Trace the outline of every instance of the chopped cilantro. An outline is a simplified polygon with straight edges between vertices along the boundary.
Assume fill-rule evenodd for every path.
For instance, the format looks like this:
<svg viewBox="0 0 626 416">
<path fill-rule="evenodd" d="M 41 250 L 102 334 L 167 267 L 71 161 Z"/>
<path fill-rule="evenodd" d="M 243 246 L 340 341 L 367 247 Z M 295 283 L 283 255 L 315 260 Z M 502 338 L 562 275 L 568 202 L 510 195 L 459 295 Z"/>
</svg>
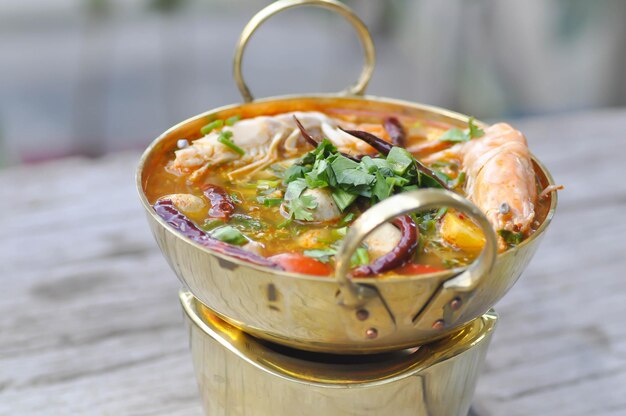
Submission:
<svg viewBox="0 0 626 416">
<path fill-rule="evenodd" d="M 285 202 L 299 197 L 302 193 L 307 187 L 306 181 L 302 177 L 289 183 L 285 192 L 285 197 L 284 195 Z"/>
<path fill-rule="evenodd" d="M 477 138 L 481 137 L 485 134 L 484 130 L 480 128 L 474 124 L 475 118 L 470 116 L 468 124 L 469 132 L 468 131 L 470 139 L 471 138 Z"/>
<path fill-rule="evenodd" d="M 290 218 L 294 218 L 298 220 L 311 221 L 314 219 L 311 211 L 317 207 L 317 203 L 312 196 L 301 195 L 307 187 L 307 182 L 301 178 L 289 183 L 286 190 L 284 199 L 285 203 L 285 208 Z"/>
<path fill-rule="evenodd" d="M 456 143 L 470 141 L 470 136 L 462 130 L 458 128 L 452 128 L 447 130 L 443 135 L 439 137 L 439 141 L 450 142 Z"/>
<path fill-rule="evenodd" d="M 306 181 L 309 188 L 316 188 L 329 186 L 330 181 L 328 172 L 329 166 L 328 161 L 324 159 L 317 159 L 314 164 L 312 170 L 304 175 Z"/>
<path fill-rule="evenodd" d="M 498 233 L 509 246 L 513 247 L 518 245 L 522 242 L 523 238 L 523 233 L 519 232 L 519 233 L 512 232 L 504 229 L 502 229 L 498 231 Z"/>
<path fill-rule="evenodd" d="M 356 266 L 365 265 L 369 264 L 370 260 L 369 258 L 369 254 L 367 249 L 363 247 L 358 247 L 360 248 L 357 248 L 351 259 L 351 263 L 352 267 Z"/>
<path fill-rule="evenodd" d="M 439 141 L 451 142 L 456 143 L 462 142 L 466 142 L 472 139 L 481 137 L 485 134 L 484 130 L 475 125 L 475 117 L 470 117 L 468 123 L 468 130 L 466 131 L 462 130 L 458 128 L 452 128 L 446 131 L 439 139 Z"/>
<path fill-rule="evenodd" d="M 375 176 L 360 168 L 360 164 L 349 159 L 343 156 L 339 155 L 332 161 L 330 165 L 334 173 L 338 186 L 347 191 L 356 193 L 368 189 L 374 182 Z"/>
<path fill-rule="evenodd" d="M 290 216 L 297 219 L 305 219 L 313 217 L 308 210 L 316 208 L 315 200 L 307 199 L 301 200 L 300 196 L 305 189 L 329 188 L 333 199 L 342 212 L 353 204 L 358 197 L 368 198 L 373 204 L 396 193 L 424 187 L 442 188 L 437 179 L 429 176 L 410 153 L 403 148 L 393 147 L 387 157 L 364 157 L 358 162 L 339 153 L 329 140 L 325 139 L 314 150 L 306 154 L 283 172 L 283 183 L 288 186 L 284 196 L 285 206 Z M 445 181 L 452 180 L 446 175 L 440 176 Z"/>
<path fill-rule="evenodd" d="M 289 183 L 299 178 L 303 178 L 307 170 L 304 166 L 294 164 L 285 170 L 283 174 L 283 179 L 284 183 Z"/>
<path fill-rule="evenodd" d="M 381 172 L 377 171 L 376 174 L 376 180 L 374 186 L 372 190 L 372 194 L 379 200 L 383 200 L 390 196 L 393 188 L 391 184 L 387 182 L 386 178 L 383 176 Z"/>
<path fill-rule="evenodd" d="M 339 188 L 337 188 L 332 191 L 332 197 L 338 207 L 342 212 L 355 201 L 358 195 L 352 194 L 343 190 Z"/>
<path fill-rule="evenodd" d="M 313 216 L 311 211 L 317 207 L 317 203 L 312 196 L 304 196 L 304 195 L 288 201 L 285 205 L 286 209 L 290 216 L 298 220 L 311 221 L 313 220 Z"/>
<path fill-rule="evenodd" d="M 230 196 L 234 203 L 241 204 L 243 201 L 242 196 L 237 193 L 234 192 L 230 194 Z"/>
<path fill-rule="evenodd" d="M 404 174 L 410 166 L 414 165 L 414 159 L 412 155 L 405 149 L 398 147 L 393 147 L 389 153 L 386 159 L 387 162 L 395 174 L 400 176 Z"/>
<path fill-rule="evenodd" d="M 336 250 L 331 248 L 326 249 L 318 249 L 304 250 L 303 254 L 308 257 L 313 258 L 324 263 L 329 263 L 330 257 L 336 255 Z"/>
</svg>

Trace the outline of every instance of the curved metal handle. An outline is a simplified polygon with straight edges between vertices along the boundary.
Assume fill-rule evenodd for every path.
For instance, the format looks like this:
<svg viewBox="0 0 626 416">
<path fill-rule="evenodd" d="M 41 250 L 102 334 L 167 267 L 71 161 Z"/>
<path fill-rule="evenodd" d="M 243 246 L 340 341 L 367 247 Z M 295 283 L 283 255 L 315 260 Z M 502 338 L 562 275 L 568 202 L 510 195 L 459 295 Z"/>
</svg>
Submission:
<svg viewBox="0 0 626 416">
<path fill-rule="evenodd" d="M 438 309 L 441 304 L 456 299 L 460 293 L 470 293 L 479 285 L 483 277 L 491 271 L 497 255 L 497 238 L 489 222 L 480 209 L 466 199 L 452 192 L 434 189 L 425 189 L 407 192 L 393 196 L 375 205 L 364 213 L 353 223 L 335 257 L 336 267 L 335 277 L 341 289 L 342 303 L 353 308 L 360 307 L 364 305 L 377 295 L 373 289 L 367 286 L 357 284 L 347 277 L 350 266 L 350 259 L 363 240 L 382 224 L 398 216 L 419 210 L 426 210 L 447 206 L 463 212 L 477 221 L 485 236 L 486 242 L 479 257 L 468 268 L 458 275 L 444 283 L 443 287 L 431 299 L 416 318 L 417 322 L 416 326 L 420 326 L 417 318 L 421 318 L 425 313 L 432 319 L 427 329 L 442 329 L 452 323 L 446 320 L 441 312 L 441 317 L 437 315 Z M 452 307 L 453 310 L 458 311 L 459 308 Z"/>
<path fill-rule="evenodd" d="M 258 27 L 270 17 L 284 10 L 299 6 L 316 6 L 330 10 L 341 15 L 352 24 L 356 31 L 362 44 L 365 56 L 365 63 L 358 80 L 355 84 L 347 88 L 343 93 L 350 95 L 363 95 L 373 73 L 376 58 L 374 45 L 370 34 L 363 21 L 359 19 L 353 11 L 342 3 L 334 0 L 280 0 L 271 4 L 260 11 L 252 18 L 244 28 L 237 43 L 233 65 L 233 75 L 245 102 L 250 102 L 254 99 L 243 78 L 242 71 L 242 60 L 244 51 L 249 40 Z"/>
</svg>

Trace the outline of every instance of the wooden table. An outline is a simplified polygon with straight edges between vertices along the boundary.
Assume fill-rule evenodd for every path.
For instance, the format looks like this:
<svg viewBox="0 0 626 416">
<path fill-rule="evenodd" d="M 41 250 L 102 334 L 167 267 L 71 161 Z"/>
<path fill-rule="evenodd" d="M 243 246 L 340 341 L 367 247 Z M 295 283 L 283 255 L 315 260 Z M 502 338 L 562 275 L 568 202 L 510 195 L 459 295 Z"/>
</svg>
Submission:
<svg viewBox="0 0 626 416">
<path fill-rule="evenodd" d="M 99 160 L 70 159 L 39 165 L 14 168 L 0 172 L 0 415 L 55 414 L 137 415 L 151 414 L 196 415 L 202 414 L 192 370 L 187 338 L 177 297 L 179 284 L 154 243 L 135 192 L 133 175 L 139 153 L 116 154 Z M 557 182 L 565 185 L 555 219 L 539 251 L 524 276 L 497 307 L 500 320 L 475 397 L 474 413 L 481 415 L 626 415 L 626 166 L 626 110 L 607 111 L 529 119 L 515 124 L 527 134 L 533 152 L 550 168 Z"/>
</svg>

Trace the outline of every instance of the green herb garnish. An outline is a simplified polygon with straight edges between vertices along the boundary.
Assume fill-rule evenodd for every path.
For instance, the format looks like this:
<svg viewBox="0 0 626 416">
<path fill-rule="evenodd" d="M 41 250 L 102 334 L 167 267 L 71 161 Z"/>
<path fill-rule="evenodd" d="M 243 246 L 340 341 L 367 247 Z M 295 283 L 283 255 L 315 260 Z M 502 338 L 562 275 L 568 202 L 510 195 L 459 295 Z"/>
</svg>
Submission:
<svg viewBox="0 0 626 416">
<path fill-rule="evenodd" d="M 342 212 L 354 202 L 358 196 L 358 195 L 350 193 L 341 189 L 342 188 L 337 188 L 332 191 L 332 197 L 338 207 Z"/>
<path fill-rule="evenodd" d="M 220 226 L 224 225 L 224 221 L 219 219 L 215 219 L 211 218 L 206 220 L 201 227 L 202 229 L 206 231 L 210 231 Z"/>
<path fill-rule="evenodd" d="M 240 147 L 235 144 L 231 139 L 232 135 L 233 135 L 232 132 L 228 131 L 222 131 L 219 135 L 217 140 L 221 143 L 228 147 L 235 152 L 242 156 L 245 154 L 245 151 Z"/>
<path fill-rule="evenodd" d="M 468 124 L 469 131 L 468 133 L 470 138 L 477 138 L 481 137 L 485 134 L 484 130 L 480 128 L 474 124 L 475 118 L 470 116 Z"/>
<path fill-rule="evenodd" d="M 352 267 L 369 264 L 370 260 L 369 258 L 369 254 L 367 249 L 363 247 L 358 247 L 360 248 L 357 248 L 351 259 L 351 263 Z"/>
<path fill-rule="evenodd" d="M 307 182 L 301 178 L 289 183 L 289 184 L 285 193 L 285 208 L 290 218 L 294 218 L 298 220 L 311 221 L 314 219 L 311 211 L 317 207 L 317 203 L 313 197 L 302 195 L 307 186 Z"/>
<path fill-rule="evenodd" d="M 387 157 L 378 157 L 374 158 L 366 156 L 357 162 L 339 153 L 329 140 L 324 139 L 316 149 L 306 154 L 284 172 L 283 181 L 288 186 L 284 201 L 290 201 L 299 196 L 305 189 L 328 188 L 336 204 L 341 211 L 346 211 L 359 197 L 368 198 L 372 204 L 387 198 L 393 194 L 414 189 L 429 187 L 441 188 L 442 186 L 436 179 L 423 171 L 427 169 L 422 167 L 410 153 L 403 148 L 393 147 Z M 309 204 L 300 203 L 298 208 L 308 209 Z M 288 212 L 295 212 L 296 206 L 290 206 Z M 294 196 L 294 190 L 299 190 L 298 196 Z M 308 216 L 300 212 L 301 217 Z"/>
<path fill-rule="evenodd" d="M 239 229 L 239 230 L 255 232 L 256 231 L 261 231 L 267 228 L 265 224 L 258 219 L 245 214 L 241 214 L 237 213 L 232 215 L 229 224 Z"/>
<path fill-rule="evenodd" d="M 524 235 L 521 232 L 517 233 L 503 229 L 502 229 L 497 232 L 510 247 L 514 247 L 520 244 L 523 240 Z"/>
<path fill-rule="evenodd" d="M 341 227 L 343 227 L 349 224 L 353 221 L 356 216 L 356 214 L 352 212 L 351 212 L 347 214 L 340 220 L 338 225 Z"/>
<path fill-rule="evenodd" d="M 211 237 L 224 242 L 235 245 L 242 245 L 247 244 L 248 240 L 240 231 L 230 225 L 226 225 L 215 229 L 210 233 Z"/>
<path fill-rule="evenodd" d="M 267 207 L 279 206 L 282 203 L 283 199 L 281 198 L 270 198 L 263 196 L 258 196 L 256 199 L 258 203 L 259 203 Z"/>
<path fill-rule="evenodd" d="M 313 258 L 324 263 L 329 263 L 330 257 L 336 255 L 336 250 L 331 248 L 326 249 L 316 249 L 304 250 L 303 253 L 305 256 Z"/>
<path fill-rule="evenodd" d="M 301 196 L 287 202 L 285 206 L 290 216 L 298 220 L 311 221 L 313 220 L 313 215 L 311 211 L 317 207 L 317 203 L 312 196 Z"/>
<path fill-rule="evenodd" d="M 469 134 L 458 128 L 452 128 L 447 130 L 443 135 L 439 137 L 439 141 L 449 142 L 456 143 L 462 142 L 466 142 L 470 140 Z"/>
<path fill-rule="evenodd" d="M 208 134 L 212 131 L 219 128 L 223 127 L 224 123 L 223 120 L 214 120 L 201 128 L 201 132 L 204 136 Z"/>
<path fill-rule="evenodd" d="M 387 156 L 386 161 L 392 170 L 395 174 L 400 176 L 404 175 L 409 167 L 413 166 L 414 162 L 413 156 L 405 149 L 398 147 L 393 147 Z"/>
<path fill-rule="evenodd" d="M 446 131 L 439 139 L 439 141 L 451 142 L 453 143 L 466 142 L 472 139 L 481 137 L 485 134 L 484 130 L 475 125 L 475 117 L 470 117 L 468 123 L 468 130 L 465 131 L 458 128 L 452 128 Z"/>
<path fill-rule="evenodd" d="M 241 119 L 241 117 L 240 115 L 236 115 L 231 117 L 230 116 L 227 120 L 226 118 L 225 124 L 228 126 L 233 126 L 235 123 Z"/>
</svg>

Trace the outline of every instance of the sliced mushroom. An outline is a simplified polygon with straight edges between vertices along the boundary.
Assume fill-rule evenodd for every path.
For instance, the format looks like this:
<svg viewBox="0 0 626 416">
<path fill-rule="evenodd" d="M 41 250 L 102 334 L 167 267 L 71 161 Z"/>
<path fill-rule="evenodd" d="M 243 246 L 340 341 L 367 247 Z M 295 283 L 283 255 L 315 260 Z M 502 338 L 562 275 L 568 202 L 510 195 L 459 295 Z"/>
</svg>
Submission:
<svg viewBox="0 0 626 416">
<path fill-rule="evenodd" d="M 369 255 L 372 260 L 374 260 L 390 252 L 397 246 L 401 239 L 401 231 L 396 227 L 389 223 L 385 223 L 368 236 L 364 241 L 367 246 Z"/>
</svg>

